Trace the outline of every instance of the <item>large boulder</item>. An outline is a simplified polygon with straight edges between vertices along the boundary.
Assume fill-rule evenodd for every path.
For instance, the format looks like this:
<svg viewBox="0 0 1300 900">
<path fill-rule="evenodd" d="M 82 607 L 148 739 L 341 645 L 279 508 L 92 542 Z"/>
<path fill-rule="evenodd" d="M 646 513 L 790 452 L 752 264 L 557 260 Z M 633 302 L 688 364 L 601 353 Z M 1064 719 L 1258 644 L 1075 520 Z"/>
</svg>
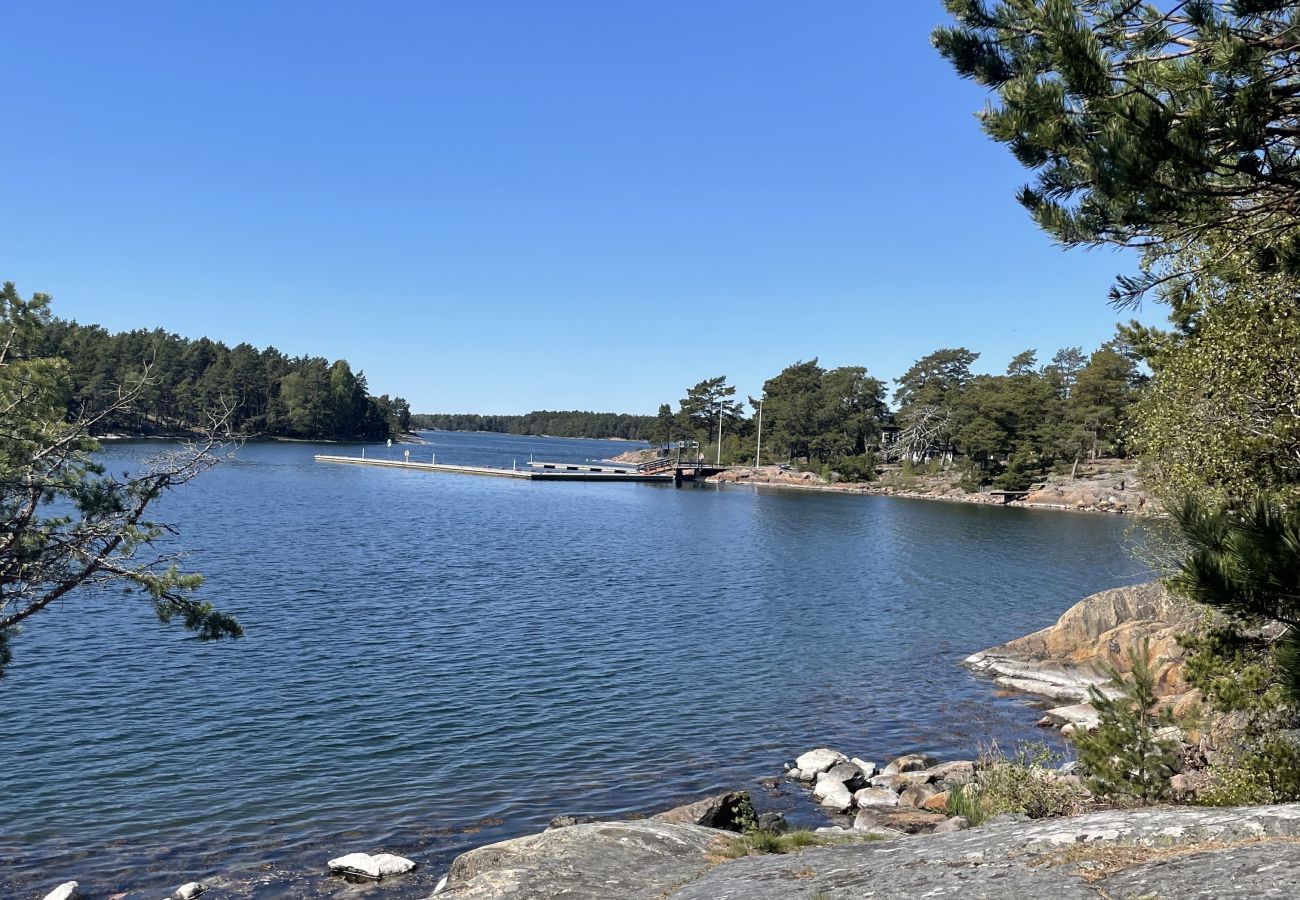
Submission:
<svg viewBox="0 0 1300 900">
<path fill-rule="evenodd" d="M 803 754 L 795 760 L 795 766 L 802 774 L 803 779 L 812 780 L 816 774 L 826 771 L 840 763 L 848 761 L 847 757 L 843 754 L 828 748 L 819 748 Z"/>
<path fill-rule="evenodd" d="M 843 762 L 832 767 L 825 775 L 829 778 L 840 781 L 851 791 L 855 791 L 867 785 L 869 776 L 857 765 L 851 762 Z"/>
<path fill-rule="evenodd" d="M 710 869 L 735 835 L 695 825 L 648 821 L 581 824 L 484 846 L 462 854 L 453 861 L 444 891 L 437 896 L 451 900 L 512 900 L 606 900 L 615 896 L 629 900 L 660 900 L 677 887 Z"/>
<path fill-rule="evenodd" d="M 955 761 L 934 766 L 919 773 L 915 773 L 926 777 L 926 783 L 934 783 L 946 787 L 968 783 L 974 780 L 976 766 L 974 762 L 968 761 Z"/>
<path fill-rule="evenodd" d="M 900 793 L 898 800 L 899 805 L 920 808 L 932 797 L 939 793 L 935 788 L 927 784 L 910 786 Z"/>
<path fill-rule="evenodd" d="M 200 882 L 189 882 L 180 886 L 169 896 L 169 900 L 193 900 L 207 891 L 207 886 Z"/>
<path fill-rule="evenodd" d="M 650 821 L 695 825 L 728 831 L 741 832 L 753 827 L 758 820 L 748 791 L 737 791 L 710 797 L 651 816 Z"/>
<path fill-rule="evenodd" d="M 414 869 L 416 865 L 413 861 L 388 853 L 373 854 L 354 852 L 328 861 L 328 868 L 332 874 L 371 879 L 378 879 L 403 874 Z"/>
<path fill-rule="evenodd" d="M 895 792 L 900 792 L 915 784 L 926 783 L 929 779 L 922 773 L 914 773 L 912 774 L 885 774 L 874 776 L 869 780 L 869 784 L 873 787 L 889 789 Z"/>
<path fill-rule="evenodd" d="M 854 803 L 860 808 L 875 807 L 889 807 L 896 806 L 900 803 L 899 794 L 888 788 L 865 788 L 856 792 L 853 796 Z"/>
<path fill-rule="evenodd" d="M 881 774 L 888 775 L 896 775 L 923 771 L 938 764 L 939 760 L 924 754 L 908 754 L 895 759 L 884 767 Z"/>
<path fill-rule="evenodd" d="M 833 779 L 827 778 L 817 784 L 813 792 L 813 799 L 824 808 L 837 812 L 845 812 L 853 806 L 854 800 L 852 792 L 841 782 Z"/>
<path fill-rule="evenodd" d="M 1126 673 L 1131 666 L 1128 652 L 1148 640 L 1160 696 L 1181 695 L 1188 690 L 1182 678 L 1183 649 L 1177 645 L 1176 637 L 1198 623 L 1201 613 L 1194 606 L 1171 596 L 1158 581 L 1103 591 L 1082 600 L 1064 613 L 1054 625 L 967 657 L 964 664 L 975 671 L 990 674 L 1004 686 L 1061 700 L 1086 701 L 1089 687 L 1108 683 L 1107 666 Z"/>
</svg>

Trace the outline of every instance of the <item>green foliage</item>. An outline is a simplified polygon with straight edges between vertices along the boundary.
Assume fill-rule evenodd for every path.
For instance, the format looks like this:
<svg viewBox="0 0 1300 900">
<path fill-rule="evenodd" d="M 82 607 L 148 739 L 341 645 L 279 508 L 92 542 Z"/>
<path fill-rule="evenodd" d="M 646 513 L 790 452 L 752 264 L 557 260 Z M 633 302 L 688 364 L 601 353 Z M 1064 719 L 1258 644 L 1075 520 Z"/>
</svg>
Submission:
<svg viewBox="0 0 1300 900">
<path fill-rule="evenodd" d="M 1300 501 L 1300 387 L 1300 367 L 1296 363 L 1296 349 L 1300 344 L 1300 294 L 1294 279 L 1256 274 L 1239 265 L 1225 267 L 1222 276 L 1206 284 L 1204 296 L 1186 302 L 1184 314 L 1193 318 L 1183 332 L 1139 334 L 1156 375 L 1150 391 L 1138 404 L 1134 439 L 1149 469 L 1144 480 L 1170 504 L 1188 495 L 1207 503 L 1242 503 L 1258 493 L 1271 494 L 1278 502 L 1293 505 Z"/>
<path fill-rule="evenodd" d="M 1149 646 L 1145 641 L 1141 650 L 1129 649 L 1130 672 L 1126 675 L 1112 668 L 1110 685 L 1119 695 L 1111 696 L 1096 687 L 1089 687 L 1089 700 L 1098 713 L 1099 725 L 1095 731 L 1077 731 L 1074 740 L 1090 786 L 1099 795 L 1148 803 L 1165 798 L 1169 792 L 1169 782 L 1178 759 L 1178 742 L 1163 732 L 1175 725 L 1170 709 L 1160 706 L 1150 662 Z"/>
<path fill-rule="evenodd" d="M 704 443 L 718 438 L 720 425 L 723 434 L 734 431 L 743 414 L 743 405 L 731 399 L 735 394 L 735 387 L 726 383 L 726 375 L 702 381 L 687 390 L 687 394 L 679 403 L 677 418 L 679 426 L 684 434 Z"/>
<path fill-rule="evenodd" d="M 664 404 L 656 417 L 614 413 L 601 413 L 582 411 L 535 411 L 520 415 L 443 414 L 415 414 L 411 416 L 411 428 L 526 435 L 540 435 L 574 438 L 646 440 L 653 444 L 661 444 L 677 439 L 679 435 L 677 422 L 668 404 Z"/>
<path fill-rule="evenodd" d="M 960 816 L 965 818 L 972 827 L 981 824 L 987 819 L 988 815 L 982 802 L 980 787 L 974 783 L 954 785 L 950 790 L 944 812 L 949 816 Z"/>
<path fill-rule="evenodd" d="M 1040 742 L 1018 744 L 1014 757 L 1007 757 L 995 743 L 982 752 L 975 782 L 954 787 L 950 793 L 947 810 L 950 815 L 963 815 L 973 826 L 1001 814 L 1017 814 L 1037 818 L 1071 815 L 1079 811 L 1084 801 L 1083 793 L 1070 782 L 1060 780 L 1052 767 L 1060 763 L 1061 756 Z"/>
<path fill-rule="evenodd" d="M 753 830 L 733 839 L 722 854 L 730 858 L 738 858 L 750 855 L 771 854 L 782 854 L 809 847 L 838 843 L 833 839 L 823 837 L 807 830 L 795 830 L 781 834 L 765 830 Z"/>
<path fill-rule="evenodd" d="M 39 332 L 41 357 L 65 359 L 68 382 L 64 400 L 68 417 L 88 416 L 98 434 L 115 431 L 144 434 L 186 432 L 203 428 L 214 411 L 220 411 L 233 432 L 287 437 L 373 440 L 400 436 L 410 429 L 410 411 L 404 399 L 369 395 L 364 373 L 353 373 L 347 361 L 310 357 L 288 358 L 273 347 L 260 351 L 243 342 L 234 348 L 203 338 L 190 341 L 159 329 L 112 334 L 97 326 L 50 319 Z M 121 385 L 132 389 L 133 402 L 126 406 L 117 403 Z"/>
<path fill-rule="evenodd" d="M 830 465 L 842 481 L 855 482 L 866 482 L 874 480 L 876 476 L 877 460 L 873 453 L 865 453 L 857 456 L 841 456 L 834 459 Z"/>
<path fill-rule="evenodd" d="M 943 406 L 947 398 L 963 389 L 972 379 L 970 367 L 980 355 L 965 348 L 948 348 L 935 351 L 914 363 L 905 373 L 896 380 L 897 387 L 893 399 L 900 408 L 922 405 Z"/>
<path fill-rule="evenodd" d="M 1185 650 L 1183 676 L 1189 685 L 1199 691 L 1212 711 L 1223 714 L 1241 714 L 1241 727 L 1247 740 L 1255 740 L 1288 725 L 1294 713 L 1285 685 L 1279 676 L 1272 650 L 1272 642 L 1260 632 L 1245 633 L 1236 625 L 1223 620 L 1208 621 L 1195 631 L 1179 636 L 1179 643 Z"/>
<path fill-rule="evenodd" d="M 1041 227 L 1064 245 L 1123 245 L 1160 253 L 1221 233 L 1247 248 L 1256 266 L 1294 272 L 1300 269 L 1300 228 L 1294 214 L 1300 163 L 1287 136 L 1294 129 L 1295 113 L 1292 90 L 1300 71 L 1290 40 L 1299 23 L 1294 2 L 1213 3 L 1044 2 L 944 0 L 956 26 L 936 28 L 932 41 L 960 74 L 992 89 L 998 101 L 981 114 L 983 129 L 1036 175 L 1018 196 Z M 1134 302 L 1156 279 L 1121 278 L 1113 293 L 1120 302 Z"/>
<path fill-rule="evenodd" d="M 1227 760 L 1211 766 L 1208 771 L 1210 783 L 1195 795 L 1196 802 L 1211 806 L 1229 806 L 1291 803 L 1300 800 L 1300 747 L 1288 737 L 1273 734 L 1234 754 Z"/>
<path fill-rule="evenodd" d="M 194 597 L 202 577 L 181 572 L 169 556 L 149 556 L 153 544 L 173 529 L 149 517 L 149 510 L 164 493 L 212 467 L 220 449 L 219 434 L 211 431 L 197 444 L 156 457 L 138 474 L 113 477 L 93 456 L 99 447 L 90 432 L 106 421 L 131 415 L 131 408 L 151 384 L 145 372 L 137 371 L 93 416 L 68 418 L 66 400 L 76 385 L 66 360 L 46 355 L 47 331 L 56 327 L 49 313 L 49 297 L 39 294 L 23 301 L 12 282 L 0 287 L 0 520 L 5 523 L 0 545 L 0 673 L 12 657 L 12 639 L 20 627 L 55 601 L 77 597 L 76 590 L 114 584 L 127 586 L 146 594 L 161 622 L 178 617 L 204 640 L 240 635 L 238 622 Z"/>
<path fill-rule="evenodd" d="M 1123 454 L 1128 411 L 1144 384 L 1132 354 L 1119 341 L 1111 341 L 1086 359 L 1076 347 L 1056 353 L 1051 364 L 1039 368 L 1035 350 L 1026 350 L 1011 360 L 1005 375 L 971 375 L 968 368 L 975 355 L 962 349 L 940 351 L 921 360 L 899 380 L 899 420 L 904 426 L 898 445 L 904 457 L 954 452 L 973 464 L 978 471 L 968 472 L 963 484 L 969 491 L 991 482 L 1005 489 L 1020 490 L 1029 486 L 1062 459 L 1074 459 L 1106 453 Z"/>
<path fill-rule="evenodd" d="M 842 367 L 828 371 L 821 368 L 816 359 L 789 366 L 764 384 L 764 408 L 765 445 L 781 457 L 792 461 L 802 459 L 826 463 L 840 458 L 864 455 L 877 443 L 887 412 L 884 402 L 884 385 L 861 367 Z"/>
<path fill-rule="evenodd" d="M 1174 518 L 1190 549 L 1171 582 L 1171 587 L 1185 597 L 1222 612 L 1234 626 L 1245 627 L 1266 623 L 1286 629 L 1271 649 L 1280 676 L 1293 701 L 1300 701 L 1300 641 L 1296 638 L 1300 620 L 1300 508 L 1284 508 L 1262 495 L 1243 507 L 1209 506 L 1190 496 L 1174 512 Z"/>
</svg>

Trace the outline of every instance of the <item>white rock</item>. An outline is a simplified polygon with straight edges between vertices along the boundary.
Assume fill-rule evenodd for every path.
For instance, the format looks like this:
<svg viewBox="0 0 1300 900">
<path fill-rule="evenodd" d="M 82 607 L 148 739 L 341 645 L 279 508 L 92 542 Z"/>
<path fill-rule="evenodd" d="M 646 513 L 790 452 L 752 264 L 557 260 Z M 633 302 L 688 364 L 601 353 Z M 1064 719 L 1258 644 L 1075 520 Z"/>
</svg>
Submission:
<svg viewBox="0 0 1300 900">
<path fill-rule="evenodd" d="M 444 875 L 437 883 L 433 891 L 433 897 L 443 892 L 446 888 L 449 876 Z"/>
<path fill-rule="evenodd" d="M 207 890 L 207 886 L 200 882 L 189 882 L 177 888 L 170 896 L 169 900 L 192 900 Z"/>
<path fill-rule="evenodd" d="M 897 806 L 900 801 L 899 795 L 889 788 L 874 787 L 861 789 L 853 795 L 853 800 L 859 808 L 869 807 L 876 807 Z"/>
<path fill-rule="evenodd" d="M 839 812 L 843 812 L 851 808 L 853 804 L 853 795 L 842 782 L 832 779 L 824 779 L 814 789 L 813 798 L 826 808 Z"/>
<path fill-rule="evenodd" d="M 383 853 L 374 855 L 373 859 L 377 865 L 381 876 L 390 876 L 404 874 L 414 869 L 416 865 L 413 861 L 393 854 Z"/>
<path fill-rule="evenodd" d="M 795 766 L 803 772 L 806 779 L 811 777 L 817 773 L 826 771 L 838 763 L 847 761 L 847 757 L 836 751 L 826 748 L 820 748 L 808 752 L 795 759 Z"/>
<path fill-rule="evenodd" d="M 797 780 L 803 780 L 803 773 L 801 769 L 797 768 L 789 768 L 786 773 L 788 777 Z"/>
<path fill-rule="evenodd" d="M 373 855 L 365 853 L 352 853 L 329 861 L 328 866 L 331 873 L 351 874 L 376 879 L 387 876 L 403 874 L 415 868 L 415 863 L 410 860 L 390 854 L 384 853 Z"/>
<path fill-rule="evenodd" d="M 870 762 L 865 761 L 859 758 L 853 758 L 849 761 L 858 766 L 862 770 L 864 777 L 869 779 L 877 774 L 877 768 L 875 764 Z"/>
<path fill-rule="evenodd" d="M 82 896 L 79 890 L 79 882 L 72 880 L 61 884 L 44 896 L 43 900 L 75 900 Z"/>
</svg>

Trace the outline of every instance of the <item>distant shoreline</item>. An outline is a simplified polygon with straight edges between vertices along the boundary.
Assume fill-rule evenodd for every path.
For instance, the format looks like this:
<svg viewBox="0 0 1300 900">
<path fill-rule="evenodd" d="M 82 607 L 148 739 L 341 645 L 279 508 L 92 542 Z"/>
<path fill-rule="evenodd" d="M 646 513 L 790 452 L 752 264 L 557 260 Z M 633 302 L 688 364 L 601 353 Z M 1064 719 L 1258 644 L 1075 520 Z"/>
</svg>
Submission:
<svg viewBox="0 0 1300 900">
<path fill-rule="evenodd" d="M 643 439 L 638 439 L 618 437 L 598 437 L 572 436 L 545 434 L 519 433 L 496 431 L 448 429 L 429 429 L 418 429 L 419 432 L 428 433 L 473 434 L 496 435 L 512 437 L 536 437 L 567 440 L 608 441 L 612 442 L 650 444 L 650 442 Z"/>
</svg>

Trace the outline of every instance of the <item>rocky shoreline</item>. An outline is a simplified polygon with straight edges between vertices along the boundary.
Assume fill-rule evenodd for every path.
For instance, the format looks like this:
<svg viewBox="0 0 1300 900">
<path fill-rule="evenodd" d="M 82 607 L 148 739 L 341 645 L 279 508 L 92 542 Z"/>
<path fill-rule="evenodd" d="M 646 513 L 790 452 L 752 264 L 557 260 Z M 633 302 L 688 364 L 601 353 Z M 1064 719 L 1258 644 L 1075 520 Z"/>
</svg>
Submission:
<svg viewBox="0 0 1300 900">
<path fill-rule="evenodd" d="M 1117 482 L 1081 482 L 1073 485 L 1045 482 L 1019 499 L 1006 499 L 1003 495 L 986 492 L 967 492 L 947 484 L 911 487 L 879 482 L 828 482 L 814 472 L 794 472 L 775 465 L 733 469 L 708 479 L 710 483 L 743 484 L 771 488 L 829 492 L 984 505 L 1142 516 L 1161 515 L 1155 503 L 1139 488 L 1122 479 Z"/>
<path fill-rule="evenodd" d="M 989 492 L 969 492 L 959 487 L 957 473 L 950 471 L 929 475 L 905 476 L 897 465 L 886 469 L 879 480 L 867 482 L 833 482 L 812 471 L 797 471 L 781 465 L 738 466 L 707 479 L 708 483 L 749 485 L 757 487 L 880 496 L 948 502 L 1141 516 L 1162 516 L 1159 504 L 1145 492 L 1137 473 L 1126 460 L 1102 460 L 1089 464 L 1089 470 L 1076 477 L 1047 476 L 1020 497 L 1011 498 Z M 609 462 L 638 465 L 653 457 L 652 451 L 636 450 L 614 456 Z"/>
</svg>

